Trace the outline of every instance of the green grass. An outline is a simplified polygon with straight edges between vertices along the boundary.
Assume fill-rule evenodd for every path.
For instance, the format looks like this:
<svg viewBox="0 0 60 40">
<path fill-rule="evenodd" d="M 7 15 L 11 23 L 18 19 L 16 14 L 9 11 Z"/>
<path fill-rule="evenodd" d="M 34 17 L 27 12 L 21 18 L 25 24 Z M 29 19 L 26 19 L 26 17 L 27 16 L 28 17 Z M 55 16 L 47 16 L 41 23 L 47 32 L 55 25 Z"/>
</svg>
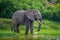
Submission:
<svg viewBox="0 0 60 40">
<path fill-rule="evenodd" d="M 59 31 L 60 31 L 60 22 L 56 22 L 57 21 L 43 20 L 43 22 L 44 24 L 41 26 L 41 30 L 40 33 L 42 33 L 43 34 L 43 32 L 47 34 L 49 34 L 45 32 L 46 30 L 47 32 L 52 32 L 52 33 L 55 32 L 58 33 L 58 32 L 60 33 Z M 7 31 L 7 32 L 12 32 L 13 31 L 13 26 L 12 25 L 11 19 L 0 18 L 0 32 L 2 31 L 3 32 Z M 34 32 L 37 31 L 38 25 L 37 21 L 34 22 Z M 20 31 L 24 31 L 22 33 L 25 32 L 25 25 L 20 25 L 24 27 L 20 27 Z M 52 31 L 54 31 L 52 32 Z"/>
<path fill-rule="evenodd" d="M 41 27 L 41 29 L 38 33 L 37 31 L 38 25 L 37 21 L 34 22 L 34 33 L 37 37 L 38 35 L 38 38 L 35 39 L 39 39 L 41 37 L 41 38 L 45 36 L 45 37 L 47 36 L 49 36 L 47 37 L 52 36 L 56 37 L 54 36 L 59 37 L 60 37 L 60 22 L 53 21 L 49 20 L 43 20 L 43 24 L 44 23 Z M 16 36 L 17 34 L 17 33 L 15 33 L 13 32 L 13 28 L 12 24 L 11 19 L 0 18 L 0 40 L 2 36 L 3 37 L 7 37 L 3 40 L 7 39 L 5 40 L 9 40 L 9 39 L 11 36 L 13 40 Z M 20 33 L 18 33 L 18 36 L 19 38 L 20 36 L 22 40 L 25 36 L 24 33 L 25 35 L 25 25 L 20 25 L 23 27 L 20 27 Z M 30 38 L 30 31 L 28 35 L 29 35 Z M 36 34 L 36 32 L 37 32 L 37 33 Z M 35 36 L 34 35 L 34 37 L 35 37 Z M 33 37 L 33 39 L 34 39 L 34 38 Z M 43 39 L 42 38 L 42 40 L 43 40 Z M 47 40 L 47 39 L 46 38 L 46 40 Z M 40 36 L 40 37 L 39 37 L 39 36 Z"/>
</svg>

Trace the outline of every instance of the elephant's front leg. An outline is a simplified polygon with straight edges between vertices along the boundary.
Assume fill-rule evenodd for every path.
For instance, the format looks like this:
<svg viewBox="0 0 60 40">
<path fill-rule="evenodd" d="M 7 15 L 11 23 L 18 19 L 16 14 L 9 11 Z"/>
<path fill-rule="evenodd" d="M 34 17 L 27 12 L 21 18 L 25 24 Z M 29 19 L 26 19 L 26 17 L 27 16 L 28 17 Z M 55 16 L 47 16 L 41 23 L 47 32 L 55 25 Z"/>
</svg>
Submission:
<svg viewBox="0 0 60 40">
<path fill-rule="evenodd" d="M 32 35 L 33 33 L 34 22 L 32 20 L 30 23 L 30 31 Z"/>
<path fill-rule="evenodd" d="M 30 24 L 28 20 L 26 22 L 26 31 L 25 35 L 27 35 L 29 30 L 29 26 Z"/>
</svg>

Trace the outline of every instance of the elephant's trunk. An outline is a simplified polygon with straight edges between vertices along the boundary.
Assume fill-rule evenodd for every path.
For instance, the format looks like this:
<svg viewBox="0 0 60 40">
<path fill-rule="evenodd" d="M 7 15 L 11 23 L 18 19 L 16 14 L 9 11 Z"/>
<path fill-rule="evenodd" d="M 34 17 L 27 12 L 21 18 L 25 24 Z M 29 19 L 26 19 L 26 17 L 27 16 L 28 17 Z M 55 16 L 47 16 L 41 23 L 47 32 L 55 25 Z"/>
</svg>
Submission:
<svg viewBox="0 0 60 40">
<path fill-rule="evenodd" d="M 38 26 L 38 31 L 40 31 L 42 23 L 39 19 L 38 21 L 39 25 Z"/>
</svg>

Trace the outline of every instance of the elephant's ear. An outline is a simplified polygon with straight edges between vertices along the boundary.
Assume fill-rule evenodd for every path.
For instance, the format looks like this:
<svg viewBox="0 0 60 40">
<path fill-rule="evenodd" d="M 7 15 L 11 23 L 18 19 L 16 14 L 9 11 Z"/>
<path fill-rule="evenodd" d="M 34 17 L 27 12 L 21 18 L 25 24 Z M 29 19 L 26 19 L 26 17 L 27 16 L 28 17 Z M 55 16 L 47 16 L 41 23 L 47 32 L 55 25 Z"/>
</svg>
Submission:
<svg viewBox="0 0 60 40">
<path fill-rule="evenodd" d="M 33 21 L 34 20 L 34 16 L 32 11 L 27 11 L 26 13 L 26 17 L 31 20 Z"/>
</svg>

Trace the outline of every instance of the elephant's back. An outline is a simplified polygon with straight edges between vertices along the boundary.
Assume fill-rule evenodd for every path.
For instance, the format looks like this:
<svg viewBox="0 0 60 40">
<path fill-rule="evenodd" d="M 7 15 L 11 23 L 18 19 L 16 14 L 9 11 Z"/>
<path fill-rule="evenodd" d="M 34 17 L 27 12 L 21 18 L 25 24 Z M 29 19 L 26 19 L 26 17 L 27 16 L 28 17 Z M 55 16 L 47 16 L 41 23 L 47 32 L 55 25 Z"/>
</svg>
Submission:
<svg viewBox="0 0 60 40">
<path fill-rule="evenodd" d="M 24 15 L 25 11 L 23 10 L 19 10 L 21 11 L 16 11 L 12 16 L 12 20 L 21 24 L 24 24 Z"/>
</svg>

